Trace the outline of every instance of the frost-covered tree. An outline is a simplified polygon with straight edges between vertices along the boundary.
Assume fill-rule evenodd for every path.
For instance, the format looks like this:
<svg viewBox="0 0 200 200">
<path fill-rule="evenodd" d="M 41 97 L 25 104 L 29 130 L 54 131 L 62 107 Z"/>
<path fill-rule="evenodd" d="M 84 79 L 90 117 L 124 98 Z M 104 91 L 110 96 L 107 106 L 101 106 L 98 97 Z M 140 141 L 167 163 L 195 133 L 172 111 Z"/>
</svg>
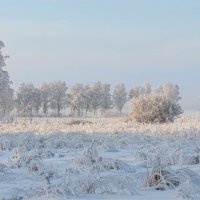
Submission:
<svg viewBox="0 0 200 200">
<path fill-rule="evenodd" d="M 83 84 L 77 84 L 69 88 L 68 92 L 67 93 L 67 97 L 68 105 L 69 105 L 71 109 L 71 113 L 74 114 L 76 110 L 78 113 L 78 115 L 79 117 L 84 107 L 85 100 L 84 97 L 85 99 L 84 91 L 85 93 L 84 86 Z"/>
<path fill-rule="evenodd" d="M 58 118 L 59 116 L 60 118 L 60 113 L 62 109 L 66 108 L 67 102 L 67 97 L 66 90 L 67 92 L 67 87 L 65 82 L 57 81 L 53 81 L 55 82 L 51 82 L 49 86 L 50 86 L 51 93 L 50 100 L 50 106 L 52 109 L 57 111 Z"/>
<path fill-rule="evenodd" d="M 28 116 L 30 117 L 34 115 L 32 114 L 38 114 L 41 105 L 41 101 L 40 92 L 37 88 L 36 89 L 32 83 L 27 84 L 23 83 L 19 88 L 16 94 L 16 105 L 17 111 L 19 116 L 23 116 L 23 117 Z"/>
<path fill-rule="evenodd" d="M 175 118 L 181 114 L 183 112 L 179 103 L 180 98 L 179 93 L 179 87 L 176 85 L 168 84 L 164 86 L 161 86 L 148 94 L 144 95 L 140 95 L 139 97 L 135 98 L 132 99 L 131 103 L 132 109 L 133 111 L 132 116 L 137 122 L 148 123 L 158 123 L 173 122 Z"/>
<path fill-rule="evenodd" d="M 102 89 L 101 100 L 102 98 L 101 103 L 101 107 L 102 113 L 105 113 L 106 110 L 111 109 L 113 104 L 112 99 L 112 97 L 110 91 L 110 84 L 102 84 Z"/>
<path fill-rule="evenodd" d="M 115 88 L 113 92 L 113 99 L 115 108 L 121 113 L 124 106 L 127 100 L 127 94 L 126 89 L 124 84 L 118 84 Z"/>
<path fill-rule="evenodd" d="M 101 107 L 102 101 L 102 95 L 103 91 L 102 84 L 99 80 L 98 82 L 93 83 L 90 88 L 91 90 L 91 109 L 93 110 L 93 114 L 96 115 L 97 110 Z"/>
<path fill-rule="evenodd" d="M 129 97 L 130 99 L 140 97 L 138 96 L 144 95 L 142 96 L 149 94 L 151 91 L 151 85 L 148 83 L 146 83 L 142 86 L 136 86 L 129 91 Z"/>
<path fill-rule="evenodd" d="M 51 92 L 50 87 L 48 83 L 42 83 L 40 88 L 41 104 L 42 110 L 44 115 L 46 116 L 48 114 L 48 110 L 50 106 L 50 102 Z"/>
<path fill-rule="evenodd" d="M 34 94 L 33 99 L 33 110 L 36 115 L 40 114 L 39 113 L 39 111 L 41 107 L 41 94 L 39 89 L 35 88 L 34 92 L 33 96 Z"/>
<path fill-rule="evenodd" d="M 179 91 L 179 87 L 178 85 L 174 85 L 170 83 L 167 83 L 167 84 L 163 86 L 159 86 L 155 91 L 159 93 L 165 94 L 170 100 L 172 103 L 175 102 L 179 101 L 182 98 L 178 95 L 180 95 Z"/>
<path fill-rule="evenodd" d="M 3 56 L 2 53 L 1 49 L 4 47 L 4 44 L 1 40 L 0 42 L 0 117 L 3 117 L 7 115 L 13 108 L 13 95 L 14 91 L 12 90 L 10 86 L 12 82 L 9 80 L 9 76 L 8 72 L 4 70 L 5 65 L 6 67 L 5 58 L 7 58 Z"/>
<path fill-rule="evenodd" d="M 86 111 L 86 113 L 90 110 L 92 110 L 94 115 L 96 115 L 97 111 L 100 110 L 101 110 L 101 114 L 105 113 L 105 111 L 111 108 L 112 108 L 113 103 L 112 102 L 112 97 L 110 91 L 110 85 L 108 84 L 103 84 L 103 83 L 99 81 L 94 83 L 89 86 L 88 85 L 85 87 L 84 94 L 84 107 Z"/>
<path fill-rule="evenodd" d="M 167 97 L 166 98 L 170 100 L 170 106 L 171 104 L 170 111 L 172 113 L 174 114 L 172 115 L 179 115 L 183 112 L 179 103 L 178 103 L 181 99 L 179 90 L 179 86 L 178 85 L 174 85 L 170 83 L 167 83 L 166 85 L 158 87 L 155 91 L 158 93 L 160 93 Z"/>
<path fill-rule="evenodd" d="M 87 113 L 91 110 L 92 100 L 92 90 L 90 86 L 88 85 L 87 84 L 84 88 L 84 91 L 83 96 L 84 102 L 83 106 L 85 110 L 85 115 L 87 115 Z"/>
</svg>

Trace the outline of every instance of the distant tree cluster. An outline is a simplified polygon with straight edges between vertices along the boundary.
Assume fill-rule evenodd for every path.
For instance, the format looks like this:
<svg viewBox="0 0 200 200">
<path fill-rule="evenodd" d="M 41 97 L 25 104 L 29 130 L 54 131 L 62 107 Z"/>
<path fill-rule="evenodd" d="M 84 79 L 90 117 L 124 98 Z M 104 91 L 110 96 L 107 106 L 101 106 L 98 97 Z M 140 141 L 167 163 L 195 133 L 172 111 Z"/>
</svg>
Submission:
<svg viewBox="0 0 200 200">
<path fill-rule="evenodd" d="M 58 117 L 61 116 L 62 111 L 68 108 L 70 111 L 70 116 L 86 116 L 89 114 L 94 116 L 98 113 L 104 115 L 108 110 L 115 109 L 121 114 L 123 108 L 127 101 L 130 101 L 131 115 L 137 122 L 146 123 L 161 123 L 175 121 L 173 120 L 183 112 L 179 103 L 180 98 L 179 93 L 179 88 L 177 85 L 173 85 L 169 83 L 163 86 L 160 86 L 153 90 L 150 84 L 144 84 L 144 86 L 137 86 L 131 89 L 130 90 L 128 95 L 124 84 L 117 84 L 111 94 L 111 89 L 109 84 L 105 84 L 99 81 L 88 85 L 80 84 L 76 84 L 70 87 L 66 86 L 65 82 L 57 81 L 47 83 L 43 83 L 40 88 L 35 88 L 32 83 L 28 84 L 22 84 L 16 92 L 15 105 L 19 117 L 20 116 L 37 116 L 39 115 L 48 116 L 50 111 L 54 111 Z"/>
<path fill-rule="evenodd" d="M 172 121 L 183 112 L 179 103 L 180 98 L 179 93 L 179 88 L 177 85 L 167 84 L 159 87 L 153 90 L 150 84 L 147 83 L 142 86 L 138 86 L 131 88 L 127 94 L 126 88 L 124 84 L 119 84 L 114 87 L 113 91 L 111 91 L 111 85 L 103 83 L 99 81 L 88 85 L 78 84 L 68 87 L 65 82 L 60 81 L 56 81 L 48 83 L 42 83 L 38 89 L 31 83 L 27 84 L 23 83 L 16 92 L 10 87 L 11 83 L 8 72 L 4 69 L 6 65 L 5 60 L 8 56 L 3 56 L 1 51 L 5 44 L 0 40 L 0 117 L 2 118 L 14 110 L 16 111 L 18 116 L 26 117 L 29 116 L 48 116 L 53 113 L 60 117 L 64 110 L 68 109 L 70 112 L 69 116 L 87 116 L 88 114 L 96 116 L 98 112 L 103 116 L 108 110 L 115 109 L 121 114 L 126 102 L 129 101 L 131 109 L 131 115 L 137 122 L 146 123 L 156 123 L 154 122 L 162 123 Z"/>
<path fill-rule="evenodd" d="M 50 110 L 56 112 L 58 117 L 61 115 L 61 111 L 67 108 L 71 109 L 70 110 L 70 116 L 81 116 L 86 115 L 89 113 L 96 115 L 98 111 L 103 115 L 106 111 L 115 107 L 121 114 L 121 112 L 127 100 L 127 95 L 126 90 L 124 84 L 117 85 L 114 90 L 114 94 L 111 94 L 110 84 L 105 84 L 99 81 L 89 85 L 80 84 L 76 84 L 68 88 L 64 82 L 58 81 L 47 83 L 42 83 L 41 88 L 35 88 L 32 83 L 28 84 L 22 84 L 19 88 L 16 93 L 15 103 L 18 115 L 21 116 L 36 116 L 40 113 L 47 117 Z"/>
</svg>

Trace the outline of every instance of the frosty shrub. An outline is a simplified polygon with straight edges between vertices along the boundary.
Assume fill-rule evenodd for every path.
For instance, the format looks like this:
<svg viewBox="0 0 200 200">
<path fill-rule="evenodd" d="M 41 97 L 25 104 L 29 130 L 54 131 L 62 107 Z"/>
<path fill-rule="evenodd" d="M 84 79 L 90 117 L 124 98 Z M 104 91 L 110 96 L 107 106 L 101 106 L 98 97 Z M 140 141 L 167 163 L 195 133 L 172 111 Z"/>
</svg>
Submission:
<svg viewBox="0 0 200 200">
<path fill-rule="evenodd" d="M 173 122 L 176 117 L 183 113 L 183 112 L 179 103 L 180 98 L 179 95 L 179 88 L 177 85 L 167 84 L 166 85 L 158 87 L 158 88 L 154 90 L 149 93 L 136 97 L 131 100 L 132 113 L 132 117 L 138 122 L 143 123 L 158 123 Z"/>
</svg>

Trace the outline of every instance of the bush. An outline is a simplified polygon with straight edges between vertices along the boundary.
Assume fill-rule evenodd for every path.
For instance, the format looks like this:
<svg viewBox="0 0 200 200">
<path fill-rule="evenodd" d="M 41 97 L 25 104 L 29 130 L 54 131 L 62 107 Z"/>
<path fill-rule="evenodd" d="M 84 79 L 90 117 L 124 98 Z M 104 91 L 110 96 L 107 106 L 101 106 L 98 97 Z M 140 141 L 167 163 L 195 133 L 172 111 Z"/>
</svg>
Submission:
<svg viewBox="0 0 200 200">
<path fill-rule="evenodd" d="M 153 91 L 148 94 L 142 95 L 136 98 L 133 98 L 131 102 L 131 106 L 133 111 L 132 113 L 132 117 L 138 122 L 143 123 L 158 123 L 173 122 L 176 117 L 183 113 L 181 107 L 178 103 L 178 102 L 181 98 L 179 96 L 179 90 L 178 86 L 170 84 L 167 84 L 166 86 L 160 87 Z"/>
</svg>

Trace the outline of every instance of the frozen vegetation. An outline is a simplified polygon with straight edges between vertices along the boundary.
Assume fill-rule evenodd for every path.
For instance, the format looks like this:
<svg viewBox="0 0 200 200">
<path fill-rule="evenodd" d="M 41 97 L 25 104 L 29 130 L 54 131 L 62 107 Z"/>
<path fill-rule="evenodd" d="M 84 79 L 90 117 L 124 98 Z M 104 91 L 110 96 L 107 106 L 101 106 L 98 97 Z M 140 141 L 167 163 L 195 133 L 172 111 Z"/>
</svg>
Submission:
<svg viewBox="0 0 200 200">
<path fill-rule="evenodd" d="M 131 121 L 127 118 L 75 118 L 18 118 L 8 122 L 0 123 L 0 199 L 5 200 L 34 199 L 108 199 L 177 199 L 200 199 L 200 117 L 194 117 L 182 116 L 173 123 L 157 124 L 148 124 L 144 125 Z"/>
</svg>

